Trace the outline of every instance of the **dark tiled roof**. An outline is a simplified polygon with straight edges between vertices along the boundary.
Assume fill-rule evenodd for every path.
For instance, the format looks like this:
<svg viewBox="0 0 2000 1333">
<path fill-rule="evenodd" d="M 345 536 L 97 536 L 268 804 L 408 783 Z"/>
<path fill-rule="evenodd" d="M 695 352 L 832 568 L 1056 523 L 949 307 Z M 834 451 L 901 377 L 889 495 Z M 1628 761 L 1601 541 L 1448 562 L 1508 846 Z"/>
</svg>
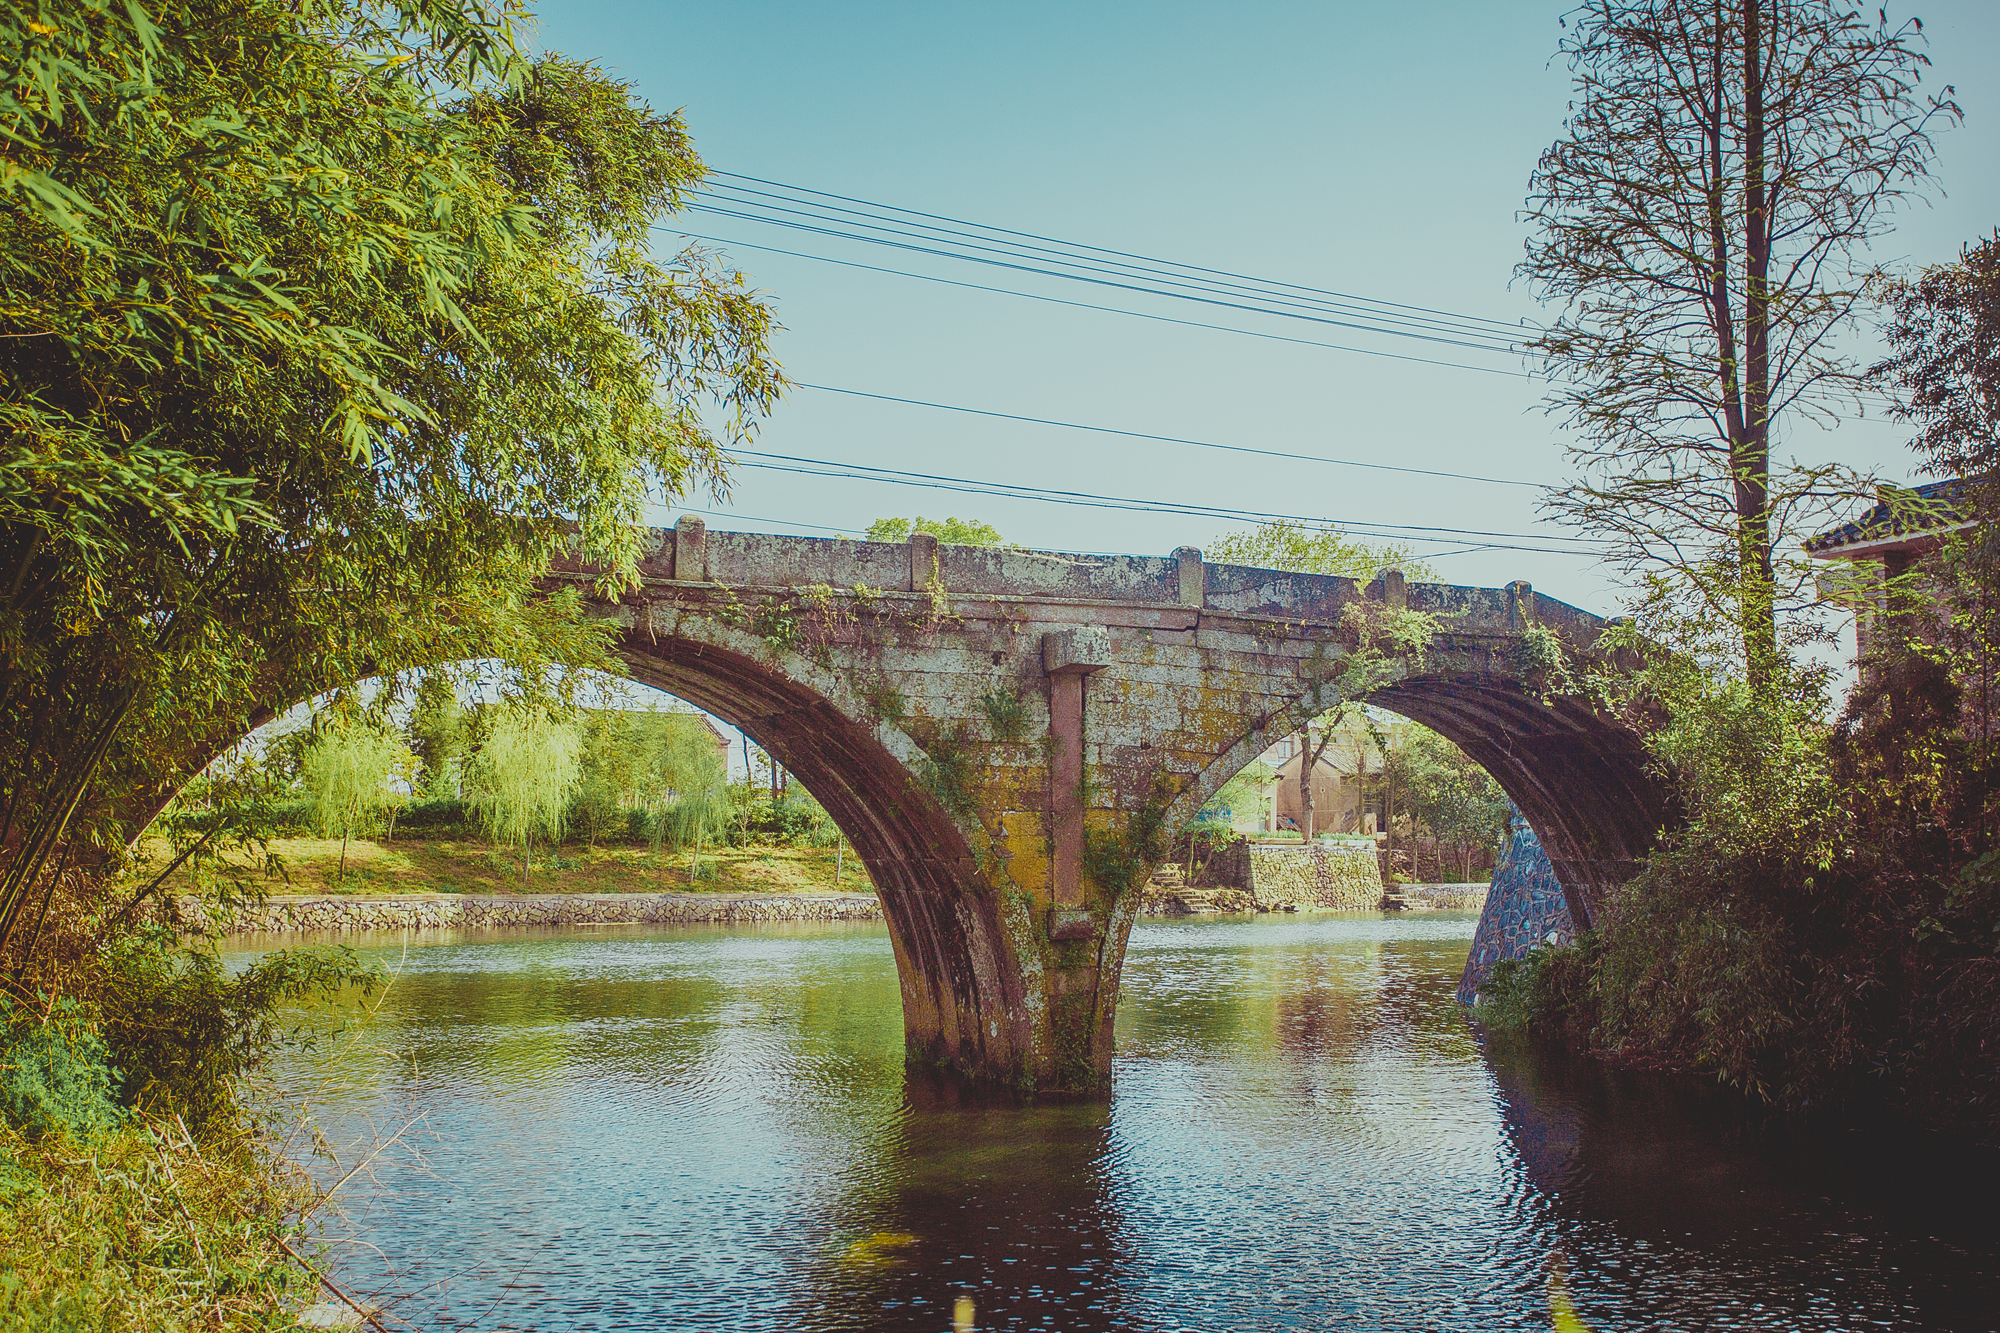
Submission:
<svg viewBox="0 0 2000 1333">
<path fill-rule="evenodd" d="M 1924 506 L 1915 512 L 1905 512 L 1899 516 L 1893 513 L 1890 503 L 1878 503 L 1857 520 L 1814 536 L 1803 543 L 1807 553 L 1818 554 L 1864 542 L 1873 542 L 1899 535 L 1952 527 L 1967 520 L 1957 503 L 1967 492 L 1964 480 L 1952 479 L 1908 489 L 1902 492 Z"/>
</svg>

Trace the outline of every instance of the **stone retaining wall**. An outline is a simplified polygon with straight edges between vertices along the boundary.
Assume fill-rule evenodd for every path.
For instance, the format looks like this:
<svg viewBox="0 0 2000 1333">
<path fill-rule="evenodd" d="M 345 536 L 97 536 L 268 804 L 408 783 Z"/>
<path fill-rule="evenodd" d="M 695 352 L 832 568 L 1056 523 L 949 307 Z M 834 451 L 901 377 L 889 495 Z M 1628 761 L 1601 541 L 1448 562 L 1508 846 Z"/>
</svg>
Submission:
<svg viewBox="0 0 2000 1333">
<path fill-rule="evenodd" d="M 632 923 L 680 924 L 881 920 L 881 903 L 875 895 L 577 894 L 544 895 L 422 895 L 376 898 L 330 897 L 272 897 L 261 907 L 244 907 L 220 925 L 226 933 L 326 931 Z M 180 925 L 195 929 L 207 921 L 207 905 L 183 900 Z"/>
<path fill-rule="evenodd" d="M 1391 891 L 1426 909 L 1441 910 L 1478 911 L 1483 909 L 1489 892 L 1489 884 L 1474 882 L 1470 883 L 1397 884 Z"/>
<path fill-rule="evenodd" d="M 1375 909 L 1381 905 L 1384 892 L 1377 856 L 1372 846 L 1316 841 L 1310 844 L 1250 844 L 1248 849 L 1252 878 L 1251 891 L 1259 904 L 1267 907 L 1287 905 L 1326 909 Z"/>
</svg>

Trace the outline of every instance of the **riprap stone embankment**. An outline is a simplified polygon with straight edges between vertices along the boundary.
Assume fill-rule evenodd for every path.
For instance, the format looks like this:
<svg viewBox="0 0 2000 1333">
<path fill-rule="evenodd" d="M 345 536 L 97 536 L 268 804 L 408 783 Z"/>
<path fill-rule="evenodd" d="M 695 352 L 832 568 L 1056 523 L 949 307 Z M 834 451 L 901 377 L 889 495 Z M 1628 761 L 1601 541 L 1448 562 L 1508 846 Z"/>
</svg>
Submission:
<svg viewBox="0 0 2000 1333">
<path fill-rule="evenodd" d="M 549 894 L 541 895 L 415 895 L 375 898 L 341 897 L 271 897 L 262 904 L 242 906 L 218 922 L 211 919 L 212 906 L 184 901 L 179 922 L 186 928 L 217 927 L 227 933 L 278 932 L 335 932 L 376 930 L 518 926 L 554 927 L 595 924 L 746 924 L 750 923 L 879 920 L 883 911 L 876 895 L 594 894 Z"/>
</svg>

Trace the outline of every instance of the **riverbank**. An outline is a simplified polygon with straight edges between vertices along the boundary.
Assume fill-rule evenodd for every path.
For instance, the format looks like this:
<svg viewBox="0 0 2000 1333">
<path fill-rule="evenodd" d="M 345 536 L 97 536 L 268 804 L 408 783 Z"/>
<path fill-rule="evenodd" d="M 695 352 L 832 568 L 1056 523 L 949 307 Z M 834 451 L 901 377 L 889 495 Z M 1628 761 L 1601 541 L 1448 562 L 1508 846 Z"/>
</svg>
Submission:
<svg viewBox="0 0 2000 1333">
<path fill-rule="evenodd" d="M 880 898 L 869 894 L 632 894 L 415 894 L 365 897 L 300 895 L 275 896 L 218 917 L 215 905 L 182 899 L 177 924 L 186 929 L 242 934 L 493 927 L 556 927 L 607 924 L 729 924 L 881 920 Z M 1166 893 L 1150 885 L 1141 912 L 1149 917 L 1300 911 L 1296 902 L 1264 904 L 1240 890 L 1176 889 Z M 1480 910 L 1486 885 L 1400 885 L 1391 909 Z M 1305 910 L 1326 910 L 1308 903 Z"/>
<path fill-rule="evenodd" d="M 246 905 L 217 918 L 213 905 L 183 900 L 179 922 L 183 928 L 216 930 L 226 934 L 360 931 L 510 926 L 551 927 L 610 924 L 748 924 L 772 922 L 852 921 L 881 919 L 880 899 L 871 894 L 550 894 L 510 895 L 431 894 L 367 897 L 273 896 L 260 905 Z"/>
<path fill-rule="evenodd" d="M 294 897 L 379 896 L 439 893 L 491 894 L 728 892 L 776 894 L 824 892 L 871 893 L 873 887 L 859 858 L 847 850 L 754 843 L 744 847 L 706 846 L 697 861 L 684 852 L 655 853 L 647 847 L 626 845 L 560 846 L 552 852 L 537 848 L 524 886 L 520 853 L 473 838 L 435 838 L 418 835 L 385 840 L 275 837 L 268 848 L 282 869 L 266 885 Z M 233 847 L 205 873 L 243 879 L 264 878 L 269 872 L 261 856 Z M 164 840 L 152 839 L 140 850 L 159 865 L 173 858 Z M 189 873 L 184 868 L 168 878 L 165 888 L 184 895 L 193 890 Z"/>
</svg>

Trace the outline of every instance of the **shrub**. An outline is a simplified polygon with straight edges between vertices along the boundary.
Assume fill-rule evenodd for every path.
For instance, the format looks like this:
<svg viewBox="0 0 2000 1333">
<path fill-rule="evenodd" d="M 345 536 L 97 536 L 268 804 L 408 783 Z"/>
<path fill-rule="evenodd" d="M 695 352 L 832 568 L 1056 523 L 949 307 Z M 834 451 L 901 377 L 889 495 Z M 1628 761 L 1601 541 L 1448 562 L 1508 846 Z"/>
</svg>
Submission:
<svg viewBox="0 0 2000 1333">
<path fill-rule="evenodd" d="M 434 833 L 461 829 L 473 821 L 473 812 L 468 803 L 456 796 L 422 801 L 410 805 L 398 817 L 397 826 L 399 830 L 422 830 Z"/>
<path fill-rule="evenodd" d="M 1691 820 L 1604 904 L 1595 931 L 1576 948 L 1498 967 L 1481 996 L 1480 1015 L 1496 1025 L 1512 1024 L 1625 1064 L 1702 1074 L 1790 1112 L 1884 1113 L 2000 1140 L 2000 887 L 1989 833 L 2000 774 L 1990 743 L 1970 741 L 1958 728 L 1958 694 L 1942 668 L 1914 658 L 1868 673 L 1837 726 L 1816 728 L 1780 700 L 1755 704 L 1737 689 L 1682 701 L 1654 748 L 1668 757 Z"/>
<path fill-rule="evenodd" d="M 238 1079 L 261 1063 L 279 1035 L 274 1011 L 282 1003 L 333 996 L 351 983 L 372 989 L 381 973 L 345 946 L 322 946 L 272 951 L 232 978 L 212 950 L 180 948 L 171 930 L 151 926 L 107 944 L 98 959 L 102 973 L 92 987 L 112 1061 L 122 1072 L 121 1101 L 156 1115 L 179 1115 L 196 1137 L 234 1124 Z"/>
<path fill-rule="evenodd" d="M 225 1333 L 298 1328 L 292 1313 L 311 1290 L 311 1278 L 282 1248 L 313 1200 L 308 1180 L 247 1139 L 199 1147 L 169 1122 L 154 1127 L 135 1122 L 83 1141 L 52 1134 L 32 1141 L 0 1128 L 0 1327 L 25 1333 L 80 1333 L 84 1330 L 214 1330 Z"/>
<path fill-rule="evenodd" d="M 833 845 L 838 831 L 823 808 L 809 798 L 787 797 L 774 802 L 760 803 L 752 813 L 750 824 L 751 831 L 770 835 L 780 844 L 813 847 Z"/>
<path fill-rule="evenodd" d="M 81 1139 L 115 1128 L 125 1117 L 115 1098 L 120 1076 L 110 1065 L 110 1051 L 101 1035 L 88 1024 L 84 1008 L 72 997 L 57 999 L 44 1017 L 0 995 L 0 1119 L 32 1141 L 51 1131 L 62 1131 Z"/>
</svg>

